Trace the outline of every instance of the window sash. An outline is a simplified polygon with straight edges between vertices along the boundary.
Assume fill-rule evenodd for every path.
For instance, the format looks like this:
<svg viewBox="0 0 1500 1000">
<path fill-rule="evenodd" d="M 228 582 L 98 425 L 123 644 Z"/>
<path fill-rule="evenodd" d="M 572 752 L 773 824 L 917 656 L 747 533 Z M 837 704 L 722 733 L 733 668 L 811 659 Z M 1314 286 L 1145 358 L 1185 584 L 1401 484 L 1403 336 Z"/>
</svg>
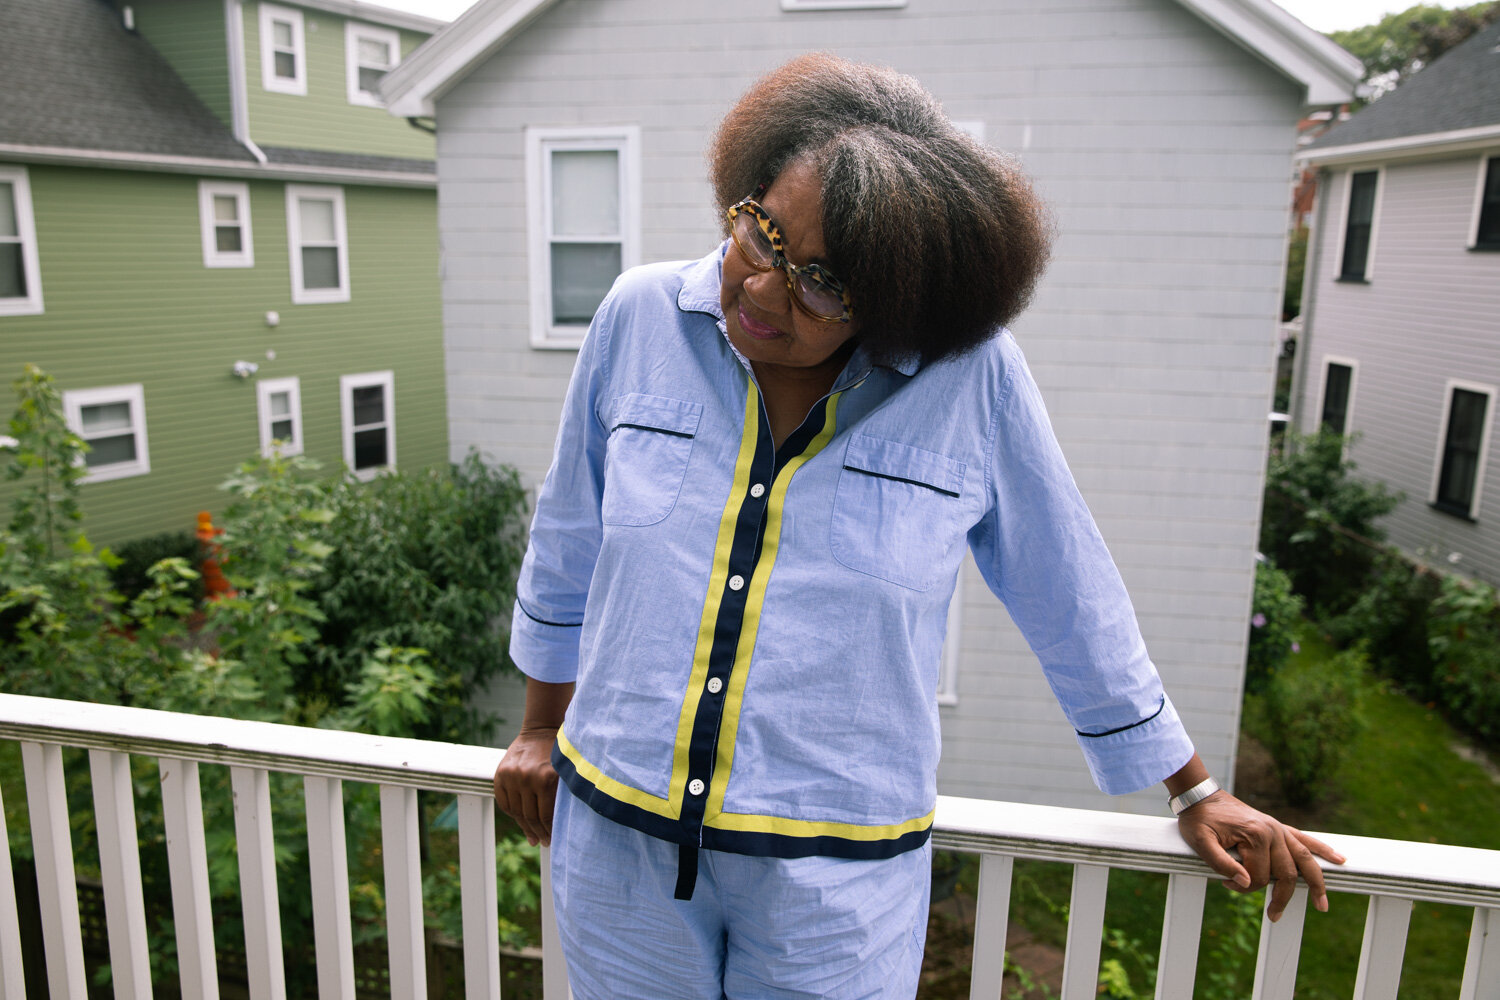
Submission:
<svg viewBox="0 0 1500 1000">
<path fill-rule="evenodd" d="M 345 55 L 347 100 L 351 104 L 375 107 L 384 107 L 378 92 L 378 82 L 401 62 L 401 48 L 400 33 L 394 30 L 347 20 L 345 34 Z"/>
<path fill-rule="evenodd" d="M 1478 248 L 1495 249 L 1500 247 L 1500 157 L 1492 157 L 1487 160 L 1483 186 L 1480 198 L 1480 207 L 1474 244 Z"/>
<path fill-rule="evenodd" d="M 1378 171 L 1369 171 L 1350 174 L 1348 208 L 1343 252 L 1339 277 L 1343 279 L 1364 280 L 1368 272 L 1368 260 L 1371 244 L 1378 177 Z"/>
<path fill-rule="evenodd" d="M 201 180 L 199 184 L 199 204 L 204 266 L 209 268 L 250 267 L 254 265 L 253 242 L 251 227 L 248 184 L 241 182 Z"/>
<path fill-rule="evenodd" d="M 286 185 L 286 202 L 293 303 L 315 304 L 350 301 L 350 285 L 347 228 L 342 188 L 298 185 Z"/>
<path fill-rule="evenodd" d="M 396 455 L 393 372 L 386 371 L 341 377 L 340 382 L 344 461 L 353 475 L 362 480 L 367 480 L 396 465 Z"/>
<path fill-rule="evenodd" d="M 0 316 L 38 314 L 44 312 L 39 272 L 39 261 L 28 174 L 24 167 L 0 167 Z"/>
<path fill-rule="evenodd" d="M 307 57 L 303 13 L 298 10 L 261 3 L 259 9 L 259 23 L 263 89 L 273 92 L 302 96 L 306 95 Z"/>
<path fill-rule="evenodd" d="M 291 456 L 302 454 L 304 449 L 302 418 L 300 399 L 300 380 L 294 376 L 274 379 L 262 379 L 257 382 L 257 404 L 261 452 L 266 458 L 274 455 Z"/>
<path fill-rule="evenodd" d="M 88 471 L 82 481 L 90 483 L 146 474 L 150 471 L 143 386 L 138 384 L 65 391 L 63 395 L 64 410 L 69 429 L 90 446 L 90 451 L 83 455 L 80 463 Z"/>
<path fill-rule="evenodd" d="M 1336 434 L 1342 435 L 1347 433 L 1347 420 L 1353 376 L 1353 368 L 1345 364 L 1330 361 L 1326 366 L 1325 375 L 1324 397 L 1320 423 L 1320 429 Z"/>
</svg>

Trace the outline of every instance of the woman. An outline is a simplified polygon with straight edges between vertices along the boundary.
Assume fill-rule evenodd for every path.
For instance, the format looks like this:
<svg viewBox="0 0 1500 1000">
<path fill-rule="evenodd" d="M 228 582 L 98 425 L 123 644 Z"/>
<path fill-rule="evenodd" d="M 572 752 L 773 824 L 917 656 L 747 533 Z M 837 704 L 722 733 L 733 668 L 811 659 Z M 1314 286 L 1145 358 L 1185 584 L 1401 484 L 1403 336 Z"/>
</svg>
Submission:
<svg viewBox="0 0 1500 1000">
<path fill-rule="evenodd" d="M 915 991 L 925 928 L 939 730 L 934 694 L 948 603 L 966 549 L 1036 651 L 1102 790 L 1122 794 L 1165 781 L 1186 840 L 1236 889 L 1276 885 L 1269 911 L 1278 917 L 1301 872 L 1321 910 L 1327 902 L 1314 853 L 1338 862 L 1333 850 L 1215 790 L 1147 656 L 1125 591 L 1054 441 L 1039 395 L 1006 324 L 1025 304 L 1048 257 L 1046 217 L 1025 180 L 1007 161 L 961 134 L 914 79 L 818 54 L 792 61 L 756 84 L 727 115 L 711 146 L 713 181 L 729 238 L 701 261 L 643 266 L 622 276 L 597 312 L 569 389 L 554 462 L 540 493 L 513 624 L 512 655 L 529 679 L 524 726 L 495 774 L 496 799 L 535 843 L 552 843 L 554 891 L 574 995 L 592 997 L 910 997 Z"/>
</svg>

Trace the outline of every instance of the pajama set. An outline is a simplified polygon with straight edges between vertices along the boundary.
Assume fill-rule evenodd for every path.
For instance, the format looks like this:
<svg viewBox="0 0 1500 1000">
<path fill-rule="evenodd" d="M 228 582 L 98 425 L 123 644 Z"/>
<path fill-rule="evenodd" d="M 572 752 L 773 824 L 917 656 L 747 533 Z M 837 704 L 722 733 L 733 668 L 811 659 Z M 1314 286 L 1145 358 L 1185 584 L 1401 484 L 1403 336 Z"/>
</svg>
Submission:
<svg viewBox="0 0 1500 1000">
<path fill-rule="evenodd" d="M 721 996 L 795 996 L 910 996 L 922 948 L 927 865 L 940 737 L 935 695 L 948 606 L 966 550 L 1040 659 L 1099 787 L 1114 795 L 1158 783 L 1187 763 L 1194 750 L 1145 650 L 1125 588 L 1069 473 L 1020 350 L 1007 330 L 970 354 L 938 362 L 873 365 L 858 347 L 832 389 L 778 449 L 749 366 L 725 337 L 719 297 L 724 244 L 700 261 L 650 265 L 623 274 L 596 313 L 567 393 L 553 464 L 540 491 L 512 625 L 511 654 L 525 675 L 549 683 L 577 682 L 553 758 L 561 778 L 553 882 L 577 996 Z M 817 885 L 829 870 L 848 873 L 850 911 L 897 930 L 845 929 L 852 964 L 869 948 L 906 967 L 872 973 L 872 982 L 797 986 L 799 947 L 782 956 L 733 928 L 747 906 L 767 907 L 748 923 L 838 924 L 837 890 L 793 891 L 792 883 Z M 684 951 L 655 952 L 648 909 L 666 914 Z M 712 963 L 697 986 L 660 977 Z M 892 893 L 919 898 L 895 915 L 880 918 Z M 783 967 L 758 985 L 734 977 Z M 903 866 L 922 870 L 908 893 Z"/>
</svg>

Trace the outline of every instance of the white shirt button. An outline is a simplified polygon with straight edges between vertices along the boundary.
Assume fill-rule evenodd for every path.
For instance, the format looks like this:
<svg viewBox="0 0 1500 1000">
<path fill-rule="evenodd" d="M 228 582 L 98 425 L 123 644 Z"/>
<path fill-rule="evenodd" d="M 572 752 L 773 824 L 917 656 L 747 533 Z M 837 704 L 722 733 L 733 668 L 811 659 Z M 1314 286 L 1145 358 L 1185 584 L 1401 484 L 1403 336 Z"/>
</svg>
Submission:
<svg viewBox="0 0 1500 1000">
<path fill-rule="evenodd" d="M 744 578 L 740 575 L 734 575 L 728 580 L 728 584 L 731 590 L 738 591 L 744 587 L 745 583 Z"/>
<path fill-rule="evenodd" d="M 765 494 L 765 486 L 760 483 L 755 483 L 750 490 L 750 495 L 755 498 L 759 498 Z"/>
<path fill-rule="evenodd" d="M 723 681 L 719 678 L 715 677 L 708 680 L 707 689 L 711 694 L 717 694 L 723 689 Z"/>
<path fill-rule="evenodd" d="M 689 783 L 688 790 L 692 795 L 697 796 L 702 795 L 705 787 L 703 782 L 699 779 L 694 779 Z"/>
</svg>

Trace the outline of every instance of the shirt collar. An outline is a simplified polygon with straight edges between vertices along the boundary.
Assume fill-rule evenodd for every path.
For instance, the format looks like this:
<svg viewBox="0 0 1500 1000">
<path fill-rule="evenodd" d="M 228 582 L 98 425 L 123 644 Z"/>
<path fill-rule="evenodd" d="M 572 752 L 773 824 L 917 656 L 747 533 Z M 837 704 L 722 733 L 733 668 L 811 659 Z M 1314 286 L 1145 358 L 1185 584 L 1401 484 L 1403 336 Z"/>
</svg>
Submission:
<svg viewBox="0 0 1500 1000">
<path fill-rule="evenodd" d="M 730 241 L 726 238 L 717 248 L 691 266 L 685 276 L 678 295 L 678 307 L 684 311 L 705 313 L 712 316 L 732 351 L 734 345 L 727 340 L 726 321 L 722 312 L 720 293 L 722 282 L 722 263 Z M 856 348 L 837 383 L 844 385 L 864 378 L 875 365 L 870 360 L 863 345 Z M 916 375 L 922 366 L 919 357 L 908 357 L 883 366 L 908 377 Z"/>
</svg>

